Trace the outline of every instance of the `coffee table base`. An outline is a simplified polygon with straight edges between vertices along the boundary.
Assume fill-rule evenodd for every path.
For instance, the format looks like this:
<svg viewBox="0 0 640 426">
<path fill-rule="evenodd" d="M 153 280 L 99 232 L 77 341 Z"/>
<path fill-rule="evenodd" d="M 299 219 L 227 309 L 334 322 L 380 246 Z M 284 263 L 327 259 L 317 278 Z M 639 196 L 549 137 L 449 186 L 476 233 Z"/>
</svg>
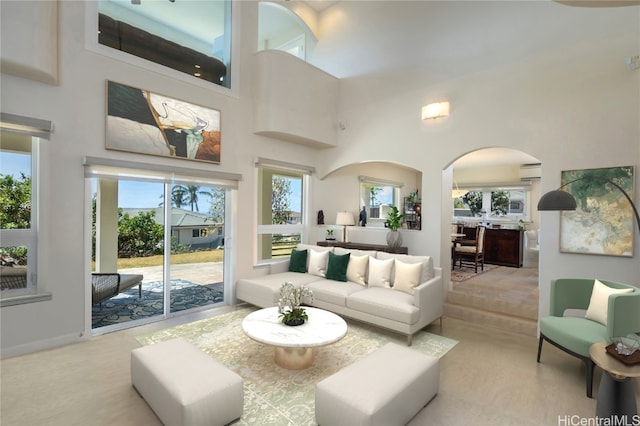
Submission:
<svg viewBox="0 0 640 426">
<path fill-rule="evenodd" d="M 276 345 L 274 360 L 277 365 L 283 368 L 291 370 L 301 370 L 310 367 L 313 363 L 313 352 L 312 348 L 299 348 L 277 347 Z"/>
</svg>

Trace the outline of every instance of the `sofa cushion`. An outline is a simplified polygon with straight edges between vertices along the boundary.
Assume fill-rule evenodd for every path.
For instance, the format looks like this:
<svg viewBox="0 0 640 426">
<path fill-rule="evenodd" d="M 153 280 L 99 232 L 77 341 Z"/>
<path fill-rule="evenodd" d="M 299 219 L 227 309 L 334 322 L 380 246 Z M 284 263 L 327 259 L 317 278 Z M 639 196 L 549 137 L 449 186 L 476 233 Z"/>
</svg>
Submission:
<svg viewBox="0 0 640 426">
<path fill-rule="evenodd" d="M 393 289 L 399 290 L 407 293 L 413 295 L 415 287 L 420 284 L 420 280 L 422 275 L 422 271 L 423 263 L 404 263 L 395 258 Z"/>
<path fill-rule="evenodd" d="M 305 273 L 306 271 L 307 264 L 308 250 L 300 250 L 292 249 L 290 259 L 288 272 L 292 272 Z"/>
<path fill-rule="evenodd" d="M 394 264 L 394 259 L 389 259 L 383 260 L 371 257 L 369 259 L 368 282 L 369 287 L 383 287 L 390 288 L 392 281 L 392 271 Z"/>
<path fill-rule="evenodd" d="M 351 294 L 347 299 L 347 307 L 379 317 L 408 324 L 414 324 L 419 320 L 420 314 L 419 308 L 413 305 L 414 297 L 406 293 L 388 288 L 376 287 L 369 287 L 368 289 Z"/>
<path fill-rule="evenodd" d="M 333 251 L 333 247 L 325 247 L 314 245 L 299 243 L 296 247 L 297 250 L 307 250 L 310 252 L 307 256 L 307 262 L 306 267 L 308 272 L 309 270 L 310 254 L 311 249 L 317 252 Z"/>
<path fill-rule="evenodd" d="M 329 251 L 318 252 L 312 249 L 309 252 L 309 256 L 308 273 L 314 275 L 324 278 L 326 275 L 328 259 Z"/>
<path fill-rule="evenodd" d="M 421 256 L 398 254 L 394 254 L 383 252 L 378 252 L 376 257 L 379 259 L 388 259 L 392 258 L 397 259 L 405 263 L 423 263 L 422 276 L 420 282 L 425 282 L 435 277 L 435 272 L 432 258 L 429 256 Z"/>
<path fill-rule="evenodd" d="M 236 296 L 244 301 L 246 296 L 249 300 L 255 299 L 258 300 L 269 301 L 269 306 L 273 306 L 277 304 L 279 297 L 279 293 L 280 287 L 286 282 L 292 282 L 296 288 L 302 285 L 307 285 L 312 282 L 321 279 L 316 276 L 308 274 L 304 274 L 293 272 L 283 272 L 252 278 L 239 279 L 236 284 Z"/>
<path fill-rule="evenodd" d="M 362 286 L 352 282 L 342 282 L 325 279 L 319 279 L 308 284 L 307 287 L 313 291 L 314 297 L 314 301 L 320 301 L 339 306 L 345 307 L 347 298 L 354 293 L 366 291 Z"/>
<path fill-rule="evenodd" d="M 348 265 L 346 275 L 348 281 L 354 282 L 363 286 L 367 285 L 366 284 L 366 277 L 368 268 L 369 256 L 368 255 L 358 256 L 351 254 Z"/>
<path fill-rule="evenodd" d="M 337 255 L 332 252 L 328 252 L 328 261 L 326 274 L 326 278 L 328 279 L 345 282 L 347 281 L 347 277 L 346 273 L 349 262 L 350 254 L 349 253 L 342 255 Z"/>
<path fill-rule="evenodd" d="M 555 342 L 562 342 L 562 346 L 577 354 L 588 357 L 590 347 L 594 342 L 607 341 L 607 334 L 606 327 L 599 323 L 585 318 L 573 317 L 565 317 L 547 316 L 540 319 L 540 333 Z"/>
<path fill-rule="evenodd" d="M 596 279 L 594 283 L 589 305 L 585 316 L 589 319 L 600 323 L 607 326 L 608 308 L 608 304 L 609 296 L 614 294 L 629 293 L 633 292 L 633 288 L 619 289 L 612 288 L 604 284 L 600 281 Z"/>
</svg>

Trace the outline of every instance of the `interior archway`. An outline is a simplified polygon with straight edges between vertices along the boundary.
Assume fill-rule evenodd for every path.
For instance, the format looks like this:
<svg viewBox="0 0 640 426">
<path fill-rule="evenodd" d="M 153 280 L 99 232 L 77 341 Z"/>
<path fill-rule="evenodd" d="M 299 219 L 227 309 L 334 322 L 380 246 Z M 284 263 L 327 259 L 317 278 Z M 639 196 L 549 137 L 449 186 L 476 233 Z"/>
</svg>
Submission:
<svg viewBox="0 0 640 426">
<path fill-rule="evenodd" d="M 538 213 L 535 207 L 540 196 L 541 165 L 538 159 L 527 153 L 509 148 L 494 147 L 480 149 L 462 155 L 451 162 L 443 171 L 443 246 L 442 267 L 450 272 L 445 312 L 448 316 L 478 322 L 535 336 L 537 328 L 538 300 L 538 253 L 535 249 L 537 239 L 535 235 L 539 225 Z M 478 226 L 484 227 L 484 269 L 465 268 L 454 262 L 456 258 L 455 247 L 459 245 L 451 235 L 454 224 L 462 232 L 475 236 L 474 230 Z M 449 259 L 445 254 L 448 247 L 452 254 Z"/>
<path fill-rule="evenodd" d="M 304 20 L 294 12 L 283 6 L 272 2 L 260 2 L 258 6 L 259 8 L 258 23 L 258 50 L 263 50 L 272 49 L 285 51 L 306 61 L 309 56 L 317 44 L 317 39 L 315 35 Z"/>
</svg>

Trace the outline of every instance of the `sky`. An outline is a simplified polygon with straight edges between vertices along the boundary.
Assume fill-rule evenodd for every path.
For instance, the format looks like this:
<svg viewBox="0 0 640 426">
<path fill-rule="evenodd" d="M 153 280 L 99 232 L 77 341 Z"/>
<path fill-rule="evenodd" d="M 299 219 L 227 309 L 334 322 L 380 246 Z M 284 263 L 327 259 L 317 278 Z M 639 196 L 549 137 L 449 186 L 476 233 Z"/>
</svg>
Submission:
<svg viewBox="0 0 640 426">
<path fill-rule="evenodd" d="M 7 175 L 12 175 L 16 178 L 20 176 L 21 171 L 25 173 L 25 175 L 30 176 L 31 166 L 31 155 L 4 151 L 0 151 L 0 174 Z"/>
<path fill-rule="evenodd" d="M 164 200 L 160 197 L 163 193 L 163 183 L 147 182 L 125 181 L 120 181 L 119 186 L 119 207 L 124 208 L 149 208 L 156 207 Z M 301 206 L 301 194 L 302 188 L 299 180 L 293 180 L 291 185 L 292 193 L 292 199 L 291 206 L 293 211 L 300 212 Z M 206 207 L 203 205 L 199 205 L 202 212 Z"/>
<path fill-rule="evenodd" d="M 119 181 L 119 207 L 124 208 L 153 208 L 158 206 L 163 200 L 162 196 L 163 192 L 163 184 L 155 182 L 131 181 Z M 0 151 L 0 174 L 19 177 L 21 170 L 30 177 L 30 155 L 4 151 Z M 302 189 L 300 180 L 293 179 L 291 186 L 291 206 L 293 211 L 297 212 L 301 212 L 301 195 Z M 200 205 L 201 210 L 207 207 Z M 92 192 L 95 192 L 95 184 Z"/>
</svg>

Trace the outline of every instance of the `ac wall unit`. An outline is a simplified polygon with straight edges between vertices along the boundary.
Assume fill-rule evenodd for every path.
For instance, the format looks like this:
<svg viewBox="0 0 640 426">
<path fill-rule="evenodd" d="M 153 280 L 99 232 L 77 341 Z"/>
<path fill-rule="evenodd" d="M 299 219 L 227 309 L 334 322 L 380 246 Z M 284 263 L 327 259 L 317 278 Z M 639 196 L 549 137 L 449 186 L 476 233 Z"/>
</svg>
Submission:
<svg viewBox="0 0 640 426">
<path fill-rule="evenodd" d="M 540 179 L 541 177 L 541 163 L 535 164 L 524 164 L 520 166 L 520 180 L 525 181 Z"/>
</svg>

